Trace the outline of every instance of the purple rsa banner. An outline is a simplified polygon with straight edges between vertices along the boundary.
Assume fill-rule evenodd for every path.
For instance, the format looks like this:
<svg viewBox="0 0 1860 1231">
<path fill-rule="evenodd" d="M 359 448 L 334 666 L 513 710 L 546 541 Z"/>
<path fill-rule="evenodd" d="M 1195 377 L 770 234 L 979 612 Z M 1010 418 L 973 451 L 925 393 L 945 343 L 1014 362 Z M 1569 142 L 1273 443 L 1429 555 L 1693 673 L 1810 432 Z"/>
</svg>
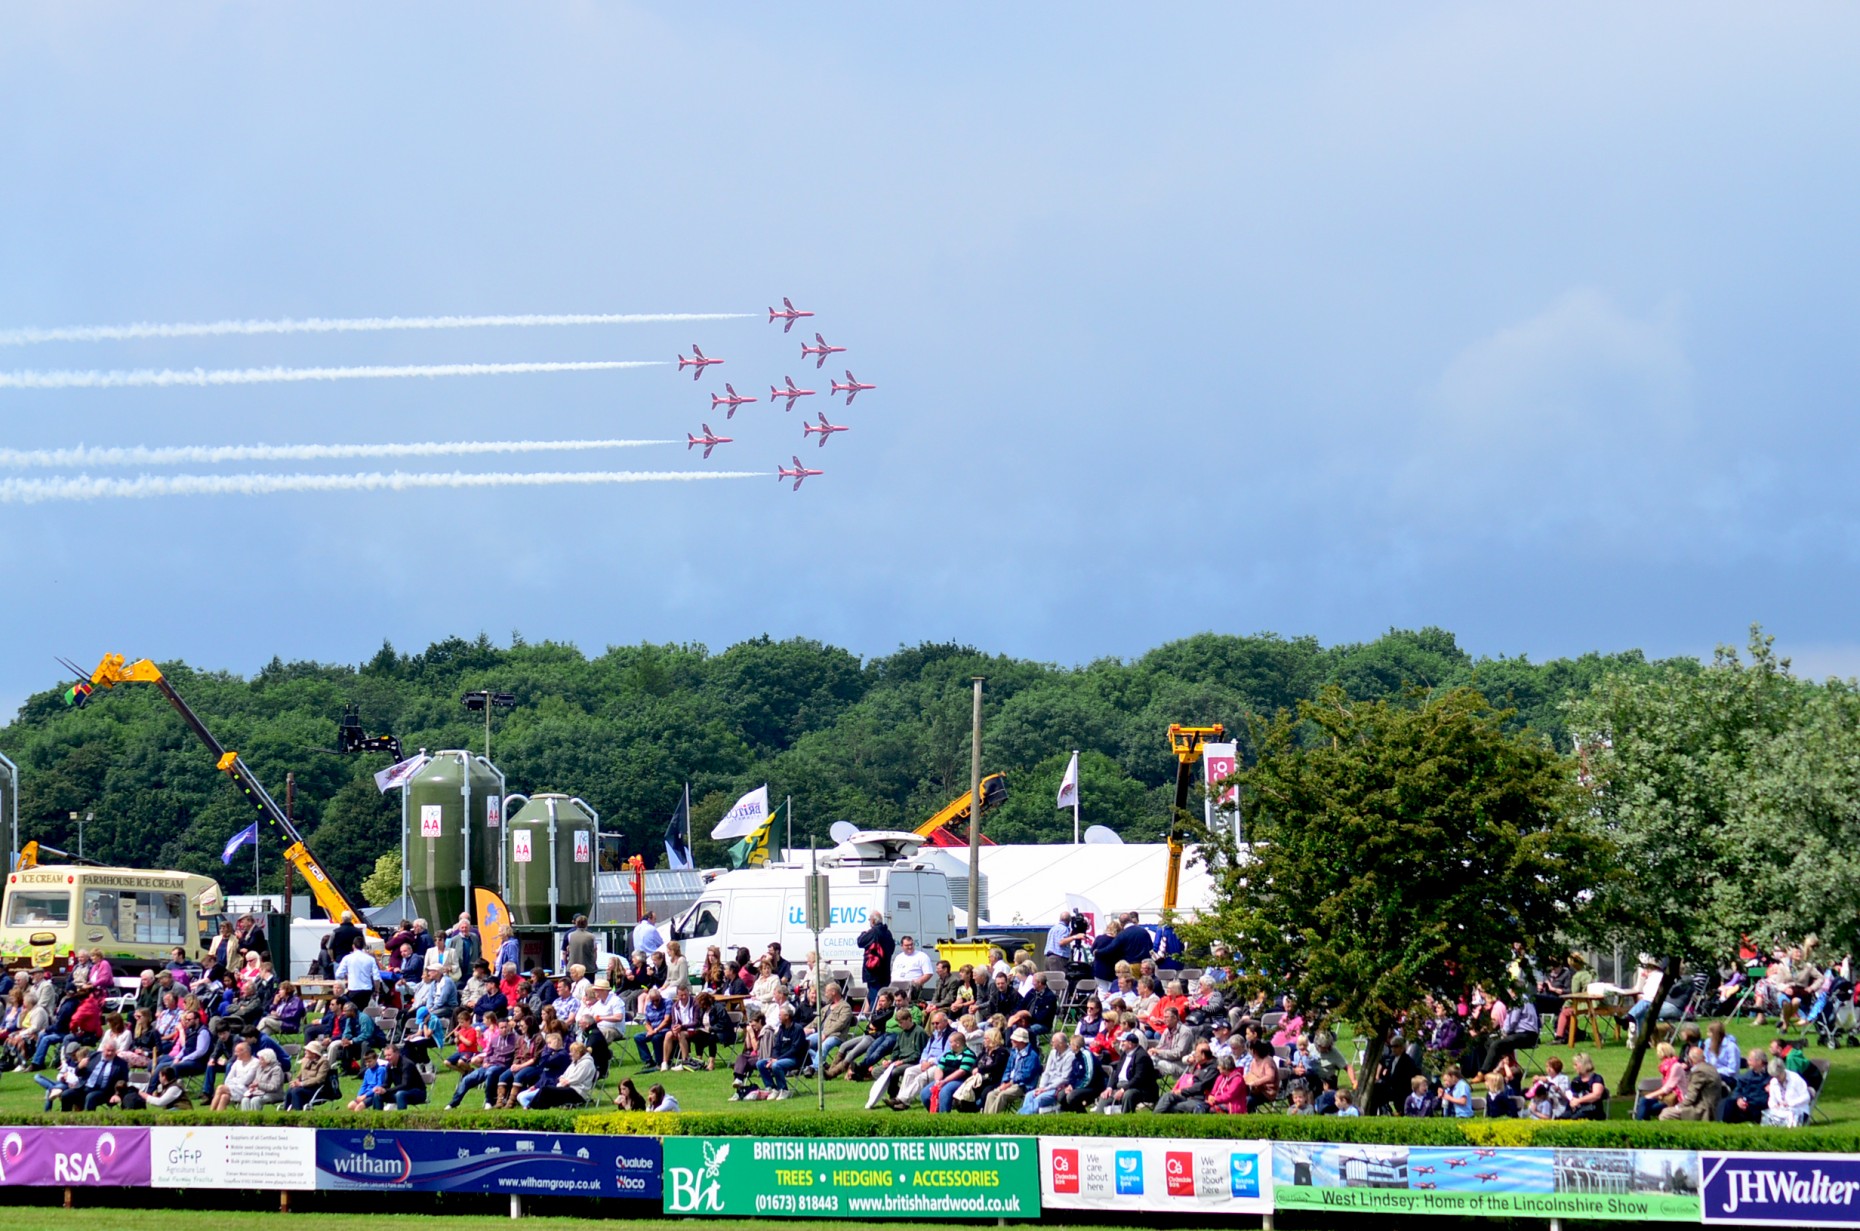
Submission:
<svg viewBox="0 0 1860 1231">
<path fill-rule="evenodd" d="M 151 1175 L 149 1130 L 141 1128 L 72 1128 L 19 1128 L 0 1131 L 0 1185 L 148 1187 Z"/>
<path fill-rule="evenodd" d="M 1726 1154 L 1702 1152 L 1704 1222 L 1797 1227 L 1860 1227 L 1860 1158 L 1852 1155 L 1806 1154 Z"/>
<path fill-rule="evenodd" d="M 509 1132 L 318 1130 L 316 1134 L 316 1187 L 320 1190 L 381 1190 L 621 1197 L 659 1200 L 662 1192 L 662 1150 L 658 1139 L 600 1135 Z"/>
</svg>

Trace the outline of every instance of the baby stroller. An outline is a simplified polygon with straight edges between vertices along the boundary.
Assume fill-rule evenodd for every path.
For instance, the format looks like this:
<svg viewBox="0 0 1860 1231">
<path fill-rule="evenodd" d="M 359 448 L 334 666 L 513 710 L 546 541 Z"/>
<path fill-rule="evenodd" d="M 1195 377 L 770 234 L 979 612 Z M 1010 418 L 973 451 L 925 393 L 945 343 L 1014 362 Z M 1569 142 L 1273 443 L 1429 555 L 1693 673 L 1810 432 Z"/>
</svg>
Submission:
<svg viewBox="0 0 1860 1231">
<path fill-rule="evenodd" d="M 1860 1014 L 1856 1013 L 1853 982 L 1838 976 L 1830 980 L 1829 986 L 1817 996 L 1809 1011 L 1803 1016 L 1803 1024 L 1823 1046 L 1836 1049 L 1844 1045 L 1860 1045 Z"/>
</svg>

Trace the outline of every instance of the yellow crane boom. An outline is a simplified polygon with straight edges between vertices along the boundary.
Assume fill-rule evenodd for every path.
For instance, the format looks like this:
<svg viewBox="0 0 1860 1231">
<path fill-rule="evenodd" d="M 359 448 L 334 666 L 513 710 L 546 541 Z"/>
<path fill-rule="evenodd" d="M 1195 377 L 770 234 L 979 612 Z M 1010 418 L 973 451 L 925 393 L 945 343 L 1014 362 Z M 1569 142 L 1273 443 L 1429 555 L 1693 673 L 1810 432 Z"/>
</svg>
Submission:
<svg viewBox="0 0 1860 1231">
<path fill-rule="evenodd" d="M 1178 762 L 1175 796 L 1167 833 L 1168 857 L 1163 903 L 1164 912 L 1173 912 L 1177 905 L 1181 865 L 1185 844 L 1180 833 L 1180 821 L 1186 811 L 1196 763 L 1201 759 L 1203 745 L 1224 735 L 1224 727 L 1219 724 L 1208 726 L 1190 726 L 1170 724 L 1168 731 L 1172 750 Z"/>
<path fill-rule="evenodd" d="M 371 948 L 382 948 L 381 936 L 367 926 L 364 916 L 309 850 L 301 834 L 237 752 L 226 749 L 185 702 L 153 662 L 146 659 L 129 664 L 122 654 L 106 654 L 90 677 L 91 686 L 107 689 L 127 683 L 153 683 L 195 734 L 216 758 L 216 768 L 227 775 L 265 821 L 274 827 L 289 842 L 283 857 L 304 876 L 313 896 L 332 921 L 340 921 L 346 912 L 365 931 Z"/>
</svg>

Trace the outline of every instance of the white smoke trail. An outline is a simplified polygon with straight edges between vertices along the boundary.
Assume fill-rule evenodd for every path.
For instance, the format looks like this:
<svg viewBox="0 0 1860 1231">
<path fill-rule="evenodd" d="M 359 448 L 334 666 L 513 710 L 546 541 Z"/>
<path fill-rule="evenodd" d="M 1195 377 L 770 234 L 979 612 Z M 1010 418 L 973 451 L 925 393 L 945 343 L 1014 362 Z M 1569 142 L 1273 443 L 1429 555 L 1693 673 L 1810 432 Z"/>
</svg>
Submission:
<svg viewBox="0 0 1860 1231">
<path fill-rule="evenodd" d="M 263 335 L 500 327 L 524 327 L 717 321 L 752 317 L 755 313 L 638 313 L 634 314 L 527 314 L 509 315 L 280 319 L 161 324 L 147 322 L 113 326 L 27 327 L 0 330 L 0 346 L 19 346 L 50 342 L 75 342 L 182 338 L 239 335 Z"/>
<path fill-rule="evenodd" d="M 600 440 L 423 442 L 419 443 L 188 446 L 75 447 L 37 450 L 0 449 L 0 468 L 73 468 L 89 466 L 208 464 L 260 461 L 317 461 L 359 458 L 396 458 L 616 449 L 677 444 L 676 440 Z"/>
<path fill-rule="evenodd" d="M 145 476 L 122 479 L 85 476 L 55 479 L 0 479 L 0 504 L 34 504 L 49 501 L 81 501 L 201 495 L 261 495 L 292 492 L 401 491 L 425 488 L 473 488 L 519 486 L 558 486 L 710 481 L 769 477 L 765 471 L 598 471 L 590 472 L 542 472 L 434 473 L 400 472 L 317 475 L 276 474 Z"/>
<path fill-rule="evenodd" d="M 89 371 L 26 371 L 0 372 L 0 389 L 52 389 L 243 385 L 265 383 L 389 378 L 471 376 L 611 370 L 664 365 L 670 361 L 531 362 L 522 363 L 292 368 L 157 370 L 152 369 Z"/>
</svg>

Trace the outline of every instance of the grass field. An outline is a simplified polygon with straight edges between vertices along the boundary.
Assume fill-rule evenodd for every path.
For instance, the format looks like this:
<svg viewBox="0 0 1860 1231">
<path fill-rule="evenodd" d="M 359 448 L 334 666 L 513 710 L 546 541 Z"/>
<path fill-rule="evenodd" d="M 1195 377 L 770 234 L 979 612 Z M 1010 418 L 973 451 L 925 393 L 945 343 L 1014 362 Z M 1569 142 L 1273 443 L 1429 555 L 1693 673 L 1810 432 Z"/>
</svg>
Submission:
<svg viewBox="0 0 1860 1231">
<path fill-rule="evenodd" d="M 614 1087 L 621 1078 L 630 1078 L 643 1093 L 654 1082 L 663 1083 L 687 1112 L 730 1108 L 731 1076 L 723 1060 L 715 1072 L 642 1071 L 630 1045 L 623 1051 L 616 1048 L 613 1071 L 598 1097 L 597 1110 L 610 1110 Z M 1834 1061 L 1820 1106 L 1831 1124 L 1860 1123 L 1860 1051 L 1812 1049 L 1810 1055 Z M 1540 1064 L 1553 1055 L 1561 1056 L 1567 1066 L 1574 1051 L 1588 1051 L 1612 1090 L 1625 1067 L 1629 1051 L 1625 1044 L 1610 1042 L 1598 1050 L 1586 1041 L 1579 1048 L 1545 1045 L 1535 1055 Z M 42 1110 L 43 1092 L 26 1073 L 0 1073 L 0 1119 Z M 869 1086 L 843 1080 L 824 1083 L 827 1110 L 847 1111 L 862 1108 Z M 1730 1029 L 1744 1050 L 1779 1036 L 1774 1027 L 1753 1028 L 1747 1020 L 1730 1023 Z M 787 1101 L 758 1103 L 753 1106 L 804 1117 L 819 1105 L 811 1091 Z M 458 1076 L 442 1068 L 429 1097 L 429 1106 L 442 1106 L 450 1099 L 459 1081 Z M 1616 1099 L 1611 1104 L 1612 1117 L 1630 1116 L 1633 1101 Z M 475 1110 L 483 1104 L 479 1091 L 472 1091 L 463 1104 L 463 1110 Z M 929 1114 L 919 1108 L 896 1114 L 901 1123 Z M 1040 1128 L 1054 1132 L 1054 1118 L 1041 1117 Z M 359 1082 L 345 1077 L 344 1090 L 352 1095 Z M 1642 1075 L 1655 1074 L 1652 1051 Z M 198 1078 L 190 1080 L 190 1091 L 198 1094 Z"/>
</svg>

